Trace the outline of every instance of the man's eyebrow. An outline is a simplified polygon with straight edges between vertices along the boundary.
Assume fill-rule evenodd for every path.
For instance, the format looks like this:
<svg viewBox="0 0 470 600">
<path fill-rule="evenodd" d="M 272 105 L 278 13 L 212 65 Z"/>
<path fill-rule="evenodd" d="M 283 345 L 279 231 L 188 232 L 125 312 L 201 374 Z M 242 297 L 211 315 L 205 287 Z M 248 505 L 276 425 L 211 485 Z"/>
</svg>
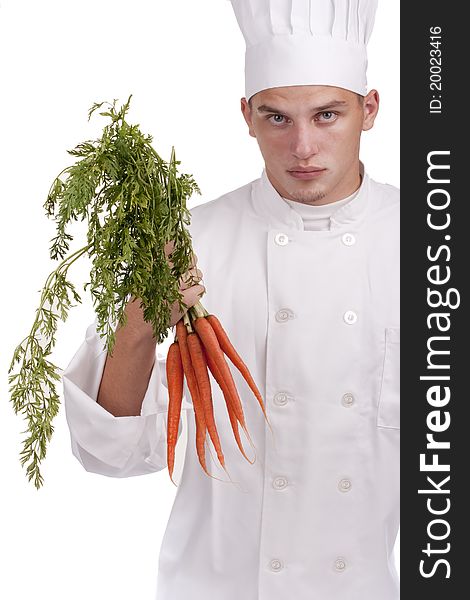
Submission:
<svg viewBox="0 0 470 600">
<path fill-rule="evenodd" d="M 310 110 L 313 112 L 320 112 L 328 110 L 334 108 L 342 106 L 347 105 L 347 101 L 333 100 L 321 106 L 314 107 Z M 269 113 L 284 114 L 284 111 L 277 108 L 271 107 L 265 104 L 258 106 L 257 108 L 257 112 L 264 112 Z"/>
</svg>

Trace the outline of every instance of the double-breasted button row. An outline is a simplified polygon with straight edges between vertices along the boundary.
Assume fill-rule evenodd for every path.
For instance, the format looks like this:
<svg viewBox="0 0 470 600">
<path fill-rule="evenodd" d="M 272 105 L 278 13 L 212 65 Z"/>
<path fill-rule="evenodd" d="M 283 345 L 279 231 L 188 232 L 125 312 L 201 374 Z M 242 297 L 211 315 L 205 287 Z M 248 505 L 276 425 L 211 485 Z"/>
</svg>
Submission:
<svg viewBox="0 0 470 600">
<path fill-rule="evenodd" d="M 275 320 L 279 323 L 284 323 L 296 317 L 294 311 L 286 306 L 278 310 L 275 314 Z M 275 476 L 272 481 L 272 485 L 273 489 L 280 491 L 285 489 L 289 483 L 286 477 L 282 476 Z M 285 406 L 289 400 L 289 394 L 284 391 L 278 391 L 273 398 L 273 402 L 278 406 Z M 283 562 L 278 558 L 272 558 L 268 564 L 268 568 L 273 572 L 280 572 L 284 567 Z M 343 314 L 343 319 L 346 324 L 351 325 L 355 324 L 358 318 L 356 312 L 352 310 L 348 310 Z M 275 244 L 282 247 L 289 244 L 289 237 L 286 233 L 278 232 L 274 238 Z M 343 478 L 338 481 L 338 488 L 340 492 L 345 493 L 349 492 L 352 487 L 351 479 Z M 343 573 L 346 569 L 346 560 L 342 557 L 338 557 L 333 564 L 333 569 L 338 573 Z M 347 232 L 342 235 L 341 240 L 345 246 L 353 246 L 356 242 L 356 238 L 354 234 Z M 341 401 L 344 407 L 348 408 L 352 406 L 354 402 L 354 397 L 352 393 L 346 392 L 342 397 Z"/>
</svg>

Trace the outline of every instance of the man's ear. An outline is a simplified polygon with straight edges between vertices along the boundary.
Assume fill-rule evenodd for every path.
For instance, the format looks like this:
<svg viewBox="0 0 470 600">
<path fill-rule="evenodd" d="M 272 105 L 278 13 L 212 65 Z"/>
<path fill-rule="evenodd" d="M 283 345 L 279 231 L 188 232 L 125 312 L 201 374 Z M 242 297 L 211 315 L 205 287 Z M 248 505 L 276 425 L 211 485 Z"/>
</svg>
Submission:
<svg viewBox="0 0 470 600">
<path fill-rule="evenodd" d="M 244 96 L 241 100 L 241 110 L 249 129 L 249 135 L 256 138 L 253 126 L 252 117 L 252 110 L 246 98 Z"/>
<path fill-rule="evenodd" d="M 363 123 L 362 130 L 365 131 L 369 130 L 373 127 L 375 119 L 378 113 L 380 100 L 378 90 L 373 89 L 364 97 L 363 106 Z"/>
</svg>

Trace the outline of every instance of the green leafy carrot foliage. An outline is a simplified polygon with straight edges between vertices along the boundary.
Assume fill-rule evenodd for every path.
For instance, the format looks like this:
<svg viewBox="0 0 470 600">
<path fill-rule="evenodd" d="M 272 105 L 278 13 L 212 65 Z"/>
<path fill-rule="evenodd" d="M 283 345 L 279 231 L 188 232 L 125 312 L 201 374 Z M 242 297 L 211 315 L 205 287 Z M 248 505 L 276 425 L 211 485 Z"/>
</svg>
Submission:
<svg viewBox="0 0 470 600">
<path fill-rule="evenodd" d="M 97 330 L 105 340 L 107 351 L 111 354 L 114 347 L 116 326 L 126 324 L 125 306 L 133 296 L 142 299 L 144 319 L 152 324 L 157 343 L 164 342 L 170 325 L 171 305 L 177 301 L 183 310 L 182 295 L 179 290 L 179 278 L 190 268 L 192 255 L 191 238 L 186 226 L 190 225 L 190 214 L 186 202 L 199 188 L 191 175 L 180 174 L 173 148 L 169 162 L 164 161 L 152 146 L 152 136 L 143 134 L 137 125 L 128 124 L 126 117 L 132 95 L 118 110 L 115 101 L 96 103 L 89 109 L 88 118 L 104 105 L 108 108 L 98 114 L 110 119 L 99 139 L 83 142 L 67 152 L 78 159 L 74 164 L 64 169 L 53 181 L 44 204 L 45 214 L 56 222 L 56 236 L 52 239 L 49 252 L 52 260 L 61 260 L 60 265 L 49 275 L 41 295 L 40 305 L 30 333 L 15 349 L 8 373 L 19 363 L 19 372 L 9 376 L 11 399 L 15 412 L 23 414 L 28 424 L 28 434 L 21 455 L 21 464 L 27 464 L 27 476 L 38 488 L 44 483 L 39 467 L 53 432 L 52 421 L 61 404 L 54 384 L 61 378 L 55 365 L 47 359 L 56 343 L 57 319 L 65 321 L 73 302 L 83 302 L 72 282 L 67 279 L 69 267 L 86 252 L 91 261 L 90 281 L 85 283 L 84 290 L 89 288 L 97 317 Z M 67 256 L 73 236 L 67 231 L 70 222 L 87 219 L 87 245 Z M 174 245 L 170 266 L 164 252 L 165 244 L 173 239 Z"/>
</svg>

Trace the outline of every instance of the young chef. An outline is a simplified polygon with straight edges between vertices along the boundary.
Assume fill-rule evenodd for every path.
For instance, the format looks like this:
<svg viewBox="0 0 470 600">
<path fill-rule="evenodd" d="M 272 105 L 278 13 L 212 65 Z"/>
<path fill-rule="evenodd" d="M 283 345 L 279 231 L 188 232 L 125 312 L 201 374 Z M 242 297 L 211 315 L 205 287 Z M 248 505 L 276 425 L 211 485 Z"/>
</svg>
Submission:
<svg viewBox="0 0 470 600">
<path fill-rule="evenodd" d="M 333 600 L 397 600 L 400 593 L 393 558 L 399 510 L 399 190 L 370 179 L 358 157 L 361 132 L 372 127 L 378 108 L 378 92 L 366 88 L 366 49 L 376 10 L 376 1 L 231 0 L 246 41 L 246 89 L 241 108 L 251 135 L 256 137 L 266 165 L 259 179 L 193 209 L 190 230 L 199 269 L 192 272 L 204 277 L 204 285 L 182 286 L 188 306 L 194 304 L 205 288 L 204 307 L 218 315 L 262 392 L 276 438 L 272 436 L 245 382 L 234 373 L 257 454 L 255 465 L 248 465 L 235 444 L 219 386 L 213 386 L 214 412 L 229 471 L 239 487 L 207 477 L 200 466 L 195 451 L 195 421 L 188 391 L 182 404 L 188 418 L 188 441 L 182 476 L 160 551 L 157 600 L 237 600 L 278 600 L 287 598 Z M 118 332 L 114 357 L 108 358 L 94 323 L 87 328 L 86 338 L 63 374 L 65 404 L 73 452 L 86 470 L 114 477 L 128 477 L 163 470 L 166 465 L 166 379 L 164 359 L 155 360 L 155 342 L 136 302 L 128 304 L 130 323 Z M 214 476 L 224 475 L 207 454 Z M 173 324 L 180 316 L 173 310 Z"/>
</svg>

